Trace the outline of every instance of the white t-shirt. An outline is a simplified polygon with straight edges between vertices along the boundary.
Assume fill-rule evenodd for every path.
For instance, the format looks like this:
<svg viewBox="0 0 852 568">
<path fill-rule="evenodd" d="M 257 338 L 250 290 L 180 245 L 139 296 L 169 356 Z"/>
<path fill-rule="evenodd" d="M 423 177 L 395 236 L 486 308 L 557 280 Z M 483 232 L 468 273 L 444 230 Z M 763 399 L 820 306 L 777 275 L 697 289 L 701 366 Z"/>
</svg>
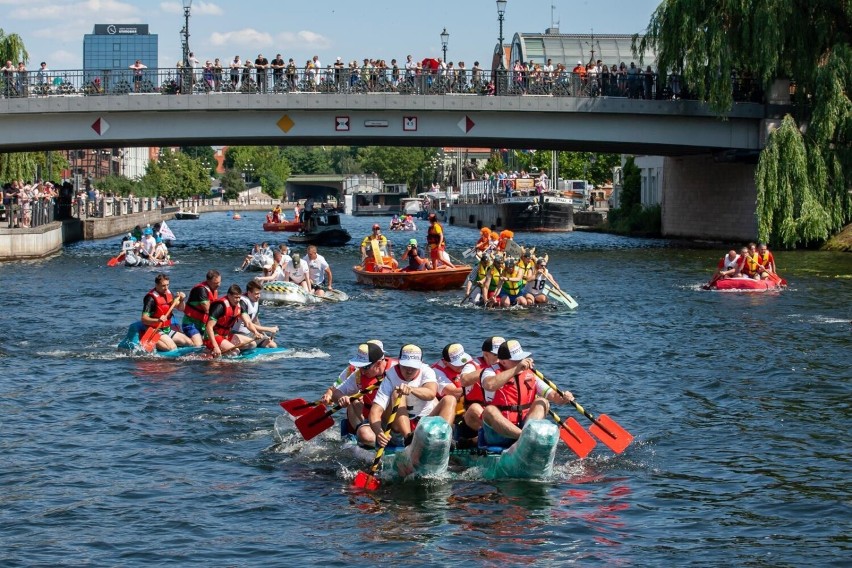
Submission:
<svg viewBox="0 0 852 568">
<path fill-rule="evenodd" d="M 240 307 L 242 312 L 249 316 L 249 318 L 253 323 L 256 320 L 259 307 L 259 302 L 254 302 L 245 295 L 240 298 Z M 238 317 L 232 328 L 234 332 L 250 336 L 254 335 L 245 325 L 242 317 Z"/>
<path fill-rule="evenodd" d="M 287 278 L 288 279 L 298 284 L 302 283 L 308 277 L 309 268 L 307 263 L 304 259 L 300 259 L 298 266 L 294 266 L 292 260 L 288 262 L 284 270 Z"/>
<path fill-rule="evenodd" d="M 309 267 L 309 272 L 311 280 L 313 284 L 319 285 L 324 284 L 325 272 L 329 267 L 328 263 L 322 255 L 317 254 L 315 259 L 312 260 L 308 259 L 307 263 Z"/>
<path fill-rule="evenodd" d="M 398 366 L 396 365 L 388 369 L 373 403 L 383 409 L 387 408 L 395 388 L 407 382 L 398 374 Z M 405 403 L 408 409 L 409 418 L 415 418 L 429 415 L 438 403 L 437 397 L 427 402 L 410 393 L 406 398 Z M 425 364 L 421 363 L 420 371 L 415 378 L 407 383 L 410 387 L 415 388 L 431 383 L 437 383 L 437 378 L 433 369 Z"/>
</svg>

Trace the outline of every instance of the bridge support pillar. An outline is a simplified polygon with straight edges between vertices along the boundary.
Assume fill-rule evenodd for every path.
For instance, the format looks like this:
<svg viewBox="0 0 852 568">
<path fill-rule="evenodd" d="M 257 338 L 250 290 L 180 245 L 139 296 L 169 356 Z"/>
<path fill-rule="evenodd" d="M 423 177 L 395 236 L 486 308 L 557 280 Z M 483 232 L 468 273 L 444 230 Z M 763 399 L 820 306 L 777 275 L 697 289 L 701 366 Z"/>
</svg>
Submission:
<svg viewBox="0 0 852 568">
<path fill-rule="evenodd" d="M 757 239 L 755 164 L 730 162 L 718 162 L 710 155 L 665 158 L 662 189 L 662 232 L 663 236 L 715 240 L 730 242 L 749 242 Z"/>
</svg>

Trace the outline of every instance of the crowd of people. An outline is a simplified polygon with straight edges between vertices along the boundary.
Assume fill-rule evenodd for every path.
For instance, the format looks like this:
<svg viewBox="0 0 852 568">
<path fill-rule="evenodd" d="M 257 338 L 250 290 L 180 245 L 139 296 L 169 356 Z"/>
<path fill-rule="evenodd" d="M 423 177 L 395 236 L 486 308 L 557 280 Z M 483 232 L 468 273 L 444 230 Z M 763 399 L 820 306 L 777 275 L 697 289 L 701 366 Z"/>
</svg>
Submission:
<svg viewBox="0 0 852 568">
<path fill-rule="evenodd" d="M 321 297 L 325 296 L 327 292 L 333 290 L 333 273 L 327 261 L 318 251 L 316 245 L 307 245 L 304 259 L 298 252 L 292 252 L 287 244 L 280 244 L 274 251 L 269 245 L 267 241 L 253 246 L 252 250 L 246 257 L 238 271 L 243 270 L 253 263 L 258 262 L 262 269 L 262 275 L 254 279 L 261 284 L 269 282 L 288 282 L 298 285 L 308 293 Z"/>
<path fill-rule="evenodd" d="M 431 270 L 443 268 L 455 268 L 447 252 L 443 226 L 438 220 L 436 213 L 430 213 L 427 218 L 429 223 L 426 238 L 426 245 L 428 252 L 428 256 L 420 248 L 416 238 L 411 238 L 401 256 L 402 269 L 399 262 L 394 257 L 392 247 L 386 236 L 382 234 L 381 226 L 377 223 L 372 226 L 371 233 L 364 237 L 360 246 L 361 261 L 364 269 L 370 272 L 400 270 L 406 272 L 410 271 Z M 376 247 L 373 253 L 374 242 Z"/>
<path fill-rule="evenodd" d="M 740 249 L 739 253 L 734 249 L 729 250 L 727 254 L 719 260 L 716 270 L 705 288 L 711 288 L 720 280 L 742 278 L 748 278 L 756 280 L 781 280 L 777 274 L 774 256 L 765 243 L 758 245 L 752 242 Z"/>
<path fill-rule="evenodd" d="M 359 345 L 349 364 L 321 397 L 322 404 L 335 403 L 346 409 L 347 416 L 342 426 L 344 435 L 353 438 L 359 445 L 370 448 L 409 445 L 419 420 L 427 416 L 439 416 L 453 426 L 456 447 L 477 447 L 480 435 L 487 446 L 509 447 L 519 438 L 524 424 L 530 420 L 546 418 L 551 403 L 565 404 L 574 399 L 570 392 L 558 393 L 534 374 L 534 358 L 516 341 L 494 336 L 484 339 L 479 357 L 470 356 L 460 342 L 451 342 L 442 349 L 441 357 L 431 365 L 425 363 L 422 348 L 413 344 L 402 345 L 396 357 L 386 354 L 382 340 L 373 339 Z M 384 434 L 383 425 L 389 421 L 393 401 L 403 396 L 402 410 L 390 424 L 390 435 Z"/>
<path fill-rule="evenodd" d="M 22 180 L 13 180 L 4 184 L 0 188 L 0 221 L 6 221 L 11 228 L 27 228 L 41 223 L 34 223 L 34 215 L 41 211 L 50 212 L 50 219 L 52 220 L 53 206 L 59 195 L 59 188 L 54 184 L 48 181 L 38 180 L 28 184 Z"/>
</svg>

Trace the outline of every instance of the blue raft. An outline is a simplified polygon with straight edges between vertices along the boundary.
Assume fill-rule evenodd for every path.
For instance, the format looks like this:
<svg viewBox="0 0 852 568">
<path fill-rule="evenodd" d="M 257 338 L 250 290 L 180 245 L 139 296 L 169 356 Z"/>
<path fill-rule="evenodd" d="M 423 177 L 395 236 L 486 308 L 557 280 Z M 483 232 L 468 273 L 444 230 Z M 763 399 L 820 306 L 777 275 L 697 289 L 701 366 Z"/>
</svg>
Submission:
<svg viewBox="0 0 852 568">
<path fill-rule="evenodd" d="M 169 358 L 177 358 L 192 355 L 199 355 L 208 351 L 205 347 L 179 347 L 170 351 L 155 351 L 149 354 L 142 349 L 140 342 L 140 335 L 145 329 L 140 322 L 135 322 L 129 325 L 127 333 L 117 346 L 118 349 L 128 351 L 135 353 L 144 353 L 148 355 Z M 237 355 L 233 356 L 226 355 L 226 359 L 245 360 L 249 360 L 271 355 L 291 352 L 292 349 L 280 347 L 274 348 L 256 348 L 245 352 L 241 352 Z"/>
</svg>

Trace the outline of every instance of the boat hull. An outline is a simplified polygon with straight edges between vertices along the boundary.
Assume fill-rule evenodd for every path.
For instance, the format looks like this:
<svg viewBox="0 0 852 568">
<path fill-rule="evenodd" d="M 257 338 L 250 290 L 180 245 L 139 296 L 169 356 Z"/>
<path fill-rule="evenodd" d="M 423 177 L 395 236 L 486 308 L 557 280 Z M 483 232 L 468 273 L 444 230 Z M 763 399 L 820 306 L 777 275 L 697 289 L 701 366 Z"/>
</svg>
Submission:
<svg viewBox="0 0 852 568">
<path fill-rule="evenodd" d="M 301 221 L 295 220 L 278 223 L 263 223 L 263 231 L 284 232 L 299 232 L 302 228 Z"/>
<path fill-rule="evenodd" d="M 496 203 L 454 204 L 450 213 L 452 225 L 475 228 L 492 227 L 520 232 L 568 232 L 574 230 L 573 205 L 570 199 L 560 196 L 546 194 L 542 196 L 526 196 L 505 198 Z"/>
<path fill-rule="evenodd" d="M 174 215 L 175 219 L 182 220 L 196 220 L 200 218 L 200 214 L 193 212 L 176 212 Z"/>
<path fill-rule="evenodd" d="M 365 270 L 362 266 L 356 265 L 353 270 L 359 283 L 381 288 L 420 291 L 433 291 L 453 289 L 459 288 L 465 281 L 470 273 L 471 266 L 463 265 L 452 268 L 439 268 L 434 270 L 408 271 L 400 271 L 372 272 Z"/>
<path fill-rule="evenodd" d="M 263 284 L 260 299 L 264 304 L 269 303 L 287 305 L 301 305 L 317 303 L 323 300 L 308 292 L 298 285 L 291 282 L 283 282 L 275 281 Z"/>
<path fill-rule="evenodd" d="M 783 285 L 781 279 L 775 280 L 771 279 L 759 280 L 748 278 L 726 278 L 715 282 L 713 286 L 715 289 L 722 290 L 755 291 L 762 291 L 779 290 Z"/>
<path fill-rule="evenodd" d="M 312 244 L 322 246 L 343 246 L 352 239 L 351 235 L 344 229 L 330 229 L 322 231 L 305 233 L 299 233 L 288 237 L 289 244 Z"/>
</svg>

